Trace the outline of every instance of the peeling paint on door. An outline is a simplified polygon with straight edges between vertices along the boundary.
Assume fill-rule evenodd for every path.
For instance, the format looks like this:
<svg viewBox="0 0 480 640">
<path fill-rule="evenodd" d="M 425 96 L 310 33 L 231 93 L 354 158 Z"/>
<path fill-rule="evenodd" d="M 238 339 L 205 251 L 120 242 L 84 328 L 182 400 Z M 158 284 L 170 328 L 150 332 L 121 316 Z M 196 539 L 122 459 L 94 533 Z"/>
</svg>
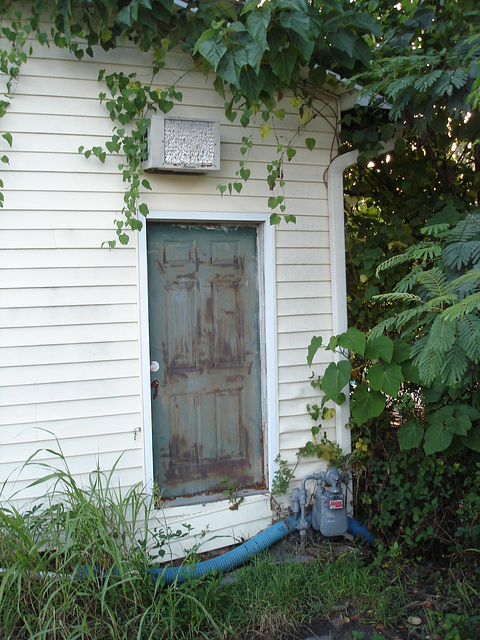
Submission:
<svg viewBox="0 0 480 640">
<path fill-rule="evenodd" d="M 153 446 L 155 478 L 164 497 L 175 497 L 223 490 L 222 478 L 226 476 L 238 486 L 244 488 L 264 486 L 259 324 L 257 230 L 255 226 L 189 226 L 149 222 L 147 229 L 149 297 L 150 351 L 151 360 L 160 362 L 160 369 L 151 375 L 158 383 L 156 399 L 152 397 Z"/>
</svg>

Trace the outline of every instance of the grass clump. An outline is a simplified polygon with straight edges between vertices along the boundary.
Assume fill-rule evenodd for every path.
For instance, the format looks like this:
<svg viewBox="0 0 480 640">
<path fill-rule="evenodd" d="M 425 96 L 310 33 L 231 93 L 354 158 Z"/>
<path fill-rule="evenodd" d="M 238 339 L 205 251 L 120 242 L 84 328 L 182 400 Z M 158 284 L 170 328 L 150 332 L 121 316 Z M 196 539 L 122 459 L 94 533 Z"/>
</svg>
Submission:
<svg viewBox="0 0 480 640">
<path fill-rule="evenodd" d="M 30 638 L 37 640 L 132 640 L 193 640 L 199 638 L 243 638 L 275 634 L 278 638 L 316 616 L 328 616 L 337 603 L 357 597 L 359 616 L 368 617 L 370 609 L 379 611 L 379 600 L 386 604 L 382 619 L 387 623 L 394 620 L 398 594 L 351 555 L 333 561 L 315 559 L 305 564 L 274 565 L 269 555 L 258 556 L 238 572 L 234 583 L 223 583 L 218 576 L 166 586 L 161 580 L 153 581 L 150 568 L 172 538 L 184 535 L 182 531 L 173 532 L 161 528 L 151 529 L 150 501 L 138 486 L 124 491 L 113 485 L 114 468 L 107 476 L 98 469 L 91 473 L 85 487 L 79 485 L 70 472 L 62 453 L 50 452 L 58 457 L 59 468 L 41 463 L 43 477 L 30 486 L 41 488 L 46 494 L 40 502 L 22 512 L 11 503 L 0 507 L 0 637 L 15 640 Z"/>
<path fill-rule="evenodd" d="M 81 487 L 69 471 L 62 453 L 49 452 L 58 457 L 61 469 L 43 463 L 44 476 L 29 487 L 43 487 L 46 493 L 41 502 L 22 512 L 11 502 L 0 507 L 0 636 L 13 640 L 27 637 L 43 640 L 123 638 L 132 637 L 132 633 L 142 629 L 142 637 L 150 637 L 163 622 L 163 610 L 157 611 L 155 593 L 158 588 L 153 582 L 149 570 L 153 555 L 162 555 L 169 539 L 183 535 L 181 531 L 149 530 L 150 502 L 139 486 L 124 491 L 113 485 L 115 466 L 107 476 L 98 469 L 91 473 L 86 487 Z M 34 464 L 32 458 L 26 464 Z"/>
<path fill-rule="evenodd" d="M 334 560 L 329 553 L 318 553 L 307 562 L 274 563 L 271 554 L 259 555 L 236 573 L 235 580 L 226 582 L 218 576 L 167 585 L 160 579 L 153 581 L 150 569 L 172 539 L 186 534 L 181 530 L 173 532 L 160 527 L 152 530 L 151 503 L 139 486 L 123 491 L 113 484 L 114 470 L 105 475 L 98 469 L 91 473 L 85 486 L 80 486 L 69 471 L 62 454 L 57 454 L 60 469 L 43 464 L 44 477 L 33 485 L 44 490 L 45 495 L 37 504 L 21 511 L 10 502 L 0 508 L 0 638 L 11 640 L 150 640 L 243 639 L 259 637 L 284 637 L 316 618 L 327 619 L 338 616 L 339 604 L 343 615 L 362 621 L 394 626 L 402 610 L 404 592 L 388 573 L 349 552 Z"/>
<path fill-rule="evenodd" d="M 229 617 L 229 623 L 232 629 L 239 633 L 242 629 L 248 629 L 252 636 L 267 637 L 293 631 L 317 618 L 328 619 L 338 617 L 340 608 L 343 615 L 357 619 L 365 623 L 378 622 L 390 627 L 396 623 L 403 604 L 399 587 L 392 584 L 388 574 L 364 563 L 363 558 L 349 552 L 337 558 L 323 556 L 318 554 L 306 563 L 294 562 L 287 564 L 274 564 L 270 555 L 266 554 L 257 557 L 239 571 L 236 582 L 230 587 L 236 607 Z"/>
</svg>

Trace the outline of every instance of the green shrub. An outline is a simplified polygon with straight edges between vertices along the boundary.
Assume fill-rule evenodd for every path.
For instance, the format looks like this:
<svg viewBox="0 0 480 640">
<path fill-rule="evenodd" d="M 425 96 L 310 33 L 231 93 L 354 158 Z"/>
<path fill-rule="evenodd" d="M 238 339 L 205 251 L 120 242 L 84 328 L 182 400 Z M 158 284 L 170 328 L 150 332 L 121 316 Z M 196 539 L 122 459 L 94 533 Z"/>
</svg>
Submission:
<svg viewBox="0 0 480 640">
<path fill-rule="evenodd" d="M 360 518 L 367 520 L 379 538 L 389 545 L 396 541 L 412 556 L 421 557 L 427 554 L 441 555 L 447 551 L 462 551 L 474 545 L 480 531 L 480 457 L 477 452 L 465 449 L 455 455 L 447 455 L 443 452 L 435 455 L 426 455 L 423 448 L 400 450 L 395 432 L 394 419 L 390 413 L 354 432 L 354 453 L 350 461 L 354 470 L 356 506 Z"/>
</svg>

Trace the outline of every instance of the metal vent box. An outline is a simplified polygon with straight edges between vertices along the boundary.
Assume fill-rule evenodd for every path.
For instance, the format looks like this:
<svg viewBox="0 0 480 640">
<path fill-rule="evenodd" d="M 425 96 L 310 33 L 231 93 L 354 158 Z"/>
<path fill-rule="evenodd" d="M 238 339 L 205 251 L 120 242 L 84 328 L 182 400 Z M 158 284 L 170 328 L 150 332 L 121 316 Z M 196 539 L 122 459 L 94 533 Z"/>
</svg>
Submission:
<svg viewBox="0 0 480 640">
<path fill-rule="evenodd" d="M 220 169 L 220 122 L 193 119 L 173 118 L 162 116 L 152 116 L 148 134 L 148 159 L 141 164 L 146 171 L 181 171 L 202 172 Z"/>
</svg>

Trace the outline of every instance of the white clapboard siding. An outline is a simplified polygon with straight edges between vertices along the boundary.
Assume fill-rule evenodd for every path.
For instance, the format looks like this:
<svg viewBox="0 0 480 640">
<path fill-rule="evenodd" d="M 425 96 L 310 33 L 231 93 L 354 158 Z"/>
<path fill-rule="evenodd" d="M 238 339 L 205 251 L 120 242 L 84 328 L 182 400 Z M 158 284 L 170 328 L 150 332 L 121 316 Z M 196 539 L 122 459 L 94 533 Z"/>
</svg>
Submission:
<svg viewBox="0 0 480 640">
<path fill-rule="evenodd" d="M 278 346 L 279 350 L 298 349 L 303 347 L 305 344 L 307 347 L 310 342 L 312 336 L 311 332 L 306 332 L 296 331 L 298 332 L 280 333 L 278 339 Z M 306 357 L 306 350 L 305 355 Z"/>
<path fill-rule="evenodd" d="M 70 267 L 53 269 L 33 269 L 26 267 L 26 268 L 14 270 L 10 269 L 8 275 L 0 267 L 0 286 L 6 288 L 27 288 L 31 286 L 34 281 L 42 282 L 43 286 L 50 287 L 54 286 L 59 287 L 90 286 L 109 286 L 119 279 L 126 284 L 132 285 L 136 285 L 136 274 L 135 270 L 128 267 L 106 268 L 100 271 L 93 268 L 84 268 L 81 272 L 74 267 Z"/>
<path fill-rule="evenodd" d="M 233 510 L 227 509 L 231 505 L 225 500 L 177 508 L 175 515 L 170 514 L 173 510 L 165 503 L 164 509 L 157 509 L 151 520 L 151 531 L 156 526 L 165 529 L 167 525 L 173 531 L 179 530 L 185 533 L 184 524 L 188 522 L 193 528 L 192 532 L 180 540 L 172 540 L 169 544 L 169 550 L 174 558 L 185 556 L 187 551 L 200 544 L 199 553 L 223 546 L 241 543 L 270 525 L 272 521 L 269 496 L 261 495 L 246 496 L 239 509 Z"/>
<path fill-rule="evenodd" d="M 115 466 L 114 478 L 122 488 L 145 483 L 145 427 L 142 410 L 142 375 L 140 321 L 140 252 L 135 234 L 127 247 L 102 248 L 102 243 L 116 238 L 114 220 L 120 217 L 125 189 L 118 168 L 122 155 L 109 156 L 102 165 L 95 156 L 87 160 L 77 149 L 104 145 L 115 127 L 98 96 L 107 86 L 98 80 L 99 70 L 132 72 L 145 81 L 149 80 L 151 55 L 139 53 L 131 43 L 110 53 L 96 48 L 96 58 L 78 61 L 68 52 L 33 44 L 35 55 L 22 67 L 13 100 L 1 125 L 13 134 L 13 149 L 6 150 L 10 161 L 2 170 L 5 201 L 0 218 L 0 478 L 10 478 L 6 492 L 21 489 L 32 499 L 36 490 L 27 486 L 39 476 L 39 468 L 29 464 L 17 479 L 19 467 L 36 451 L 38 463 L 60 463 L 48 450 L 60 447 L 79 481 L 88 483 L 88 474 L 98 466 L 107 473 Z M 277 106 L 286 110 L 284 120 L 272 119 L 272 134 L 264 141 L 257 130 L 263 123 L 260 113 L 246 130 L 238 119 L 231 124 L 224 115 L 224 100 L 213 91 L 211 77 L 206 81 L 189 57 L 177 51 L 167 54 L 166 66 L 155 79 L 153 87 L 165 87 L 175 81 L 184 98 L 168 115 L 221 121 L 221 170 L 202 175 L 147 174 L 152 189 L 141 196 L 152 212 L 230 213 L 236 223 L 254 213 L 267 213 L 269 196 L 284 194 L 287 212 L 297 217 L 296 225 L 282 222 L 273 234 L 275 241 L 276 346 L 278 419 L 277 430 L 281 456 L 294 466 L 296 450 L 311 436 L 306 404 L 318 402 L 320 394 L 308 383 L 311 370 L 306 363 L 307 348 L 313 335 L 323 335 L 326 342 L 332 329 L 331 274 L 326 171 L 335 153 L 338 101 L 334 95 L 322 94 L 321 113 L 292 141 L 297 155 L 283 166 L 286 187 L 273 193 L 268 189 L 266 165 L 277 157 L 277 143 L 289 144 L 300 122 L 286 95 Z M 268 493 L 248 496 L 237 511 L 230 511 L 226 499 L 188 506 L 169 502 L 152 517 L 152 523 L 165 522 L 173 528 L 187 521 L 194 527 L 187 539 L 174 544 L 173 555 L 180 556 L 197 542 L 199 532 L 209 527 L 201 548 L 214 548 L 247 538 L 270 524 L 272 516 Z M 241 159 L 252 172 L 239 194 L 221 196 L 216 186 L 235 181 Z M 333 355 L 322 349 L 317 355 L 314 371 L 321 375 Z M 252 135 L 253 149 L 241 157 L 241 139 Z M 317 470 L 318 462 L 304 461 L 295 474 L 299 479 L 304 470 Z M 304 147 L 306 136 L 317 140 L 313 152 Z M 335 438 L 334 420 L 324 425 L 330 437 Z"/>
<path fill-rule="evenodd" d="M 53 227 L 57 229 L 71 229 L 75 230 L 90 229 L 103 229 L 111 231 L 112 227 L 112 216 L 111 212 L 99 211 L 83 211 L 77 212 L 67 211 L 51 211 L 47 212 L 33 211 L 28 211 L 14 217 L 5 215 L 1 218 L 3 229 L 49 229 Z M 112 264 L 113 260 L 111 257 L 107 264 Z M 122 251 L 129 251 L 124 246 Z M 0 268 L 3 261 L 2 259 L 0 262 Z M 124 264 L 123 258 L 120 264 Z M 115 268 L 113 264 L 111 268 Z M 134 260 L 132 264 L 134 267 Z"/>
<path fill-rule="evenodd" d="M 77 418 L 86 418 L 90 416 L 107 416 L 125 412 L 131 413 L 139 411 L 139 403 L 137 395 L 123 396 L 113 396 L 107 397 L 89 398 L 84 400 L 78 399 L 73 401 L 55 402 L 34 404 L 8 405 L 0 408 L 0 425 L 18 424 L 20 429 L 23 424 L 35 425 L 42 427 L 45 422 L 57 421 L 57 426 L 60 430 L 64 423 Z M 80 441 L 83 434 L 78 434 Z"/>
<path fill-rule="evenodd" d="M 24 328 L 22 332 L 23 339 L 22 342 L 23 346 L 31 346 L 50 345 L 55 344 L 59 345 L 70 344 L 74 340 L 76 344 L 91 343 L 94 338 L 98 343 L 111 342 L 121 342 L 124 337 L 137 331 L 137 323 L 122 323 L 109 324 L 105 323 L 100 325 L 77 325 Z M 5 329 L 0 336 L 0 347 L 8 347 L 17 339 L 16 328 Z"/>
<path fill-rule="evenodd" d="M 118 247 L 114 251 L 100 250 L 98 246 L 90 250 L 76 247 L 67 249 L 59 248 L 53 250 L 33 247 L 30 249 L 24 250 L 23 244 L 17 248 L 5 249 L 0 252 L 0 268 L 24 268 L 51 267 L 55 268 L 67 265 L 72 265 L 79 268 L 83 266 L 100 268 L 105 267 L 127 266 L 135 265 L 136 256 L 135 251 L 130 248 Z M 5 209 L 0 215 L 0 221 L 3 215 L 9 215 Z M 66 211 L 64 215 L 70 215 Z"/>
<path fill-rule="evenodd" d="M 37 407 L 44 404 L 61 403 L 77 400 L 86 400 L 106 397 L 111 398 L 128 396 L 136 386 L 137 378 L 112 378 L 90 381 L 58 382 L 54 384 L 49 383 L 41 384 L 31 384 L 27 376 L 23 384 L 11 389 L 8 395 L 0 398 L 0 406 L 7 406 L 19 405 L 24 407 L 32 403 Z"/>
<path fill-rule="evenodd" d="M 63 174 L 59 177 L 50 173 L 34 172 L 30 164 L 30 171 L 12 173 L 6 194 L 22 192 L 27 180 L 29 191 L 40 194 L 54 190 L 60 195 L 61 201 L 88 181 L 91 194 L 102 192 L 116 194 L 121 186 L 121 176 L 100 173 L 75 175 Z M 324 195 L 324 186 L 310 182 L 302 183 L 295 181 L 289 191 L 288 199 L 304 198 L 309 199 L 321 199 Z M 152 189 L 162 187 L 163 194 L 177 194 L 179 189 L 185 184 L 185 176 L 174 175 L 169 178 L 165 176 L 148 178 Z M 204 196 L 215 192 L 218 182 L 218 178 L 194 175 L 189 180 L 188 188 L 196 195 Z M 249 179 L 243 188 L 249 196 L 265 197 L 266 181 Z M 145 192 L 145 201 L 149 204 L 158 199 L 158 195 Z M 90 163 L 90 170 L 94 165 Z"/>
<path fill-rule="evenodd" d="M 308 282 L 315 281 L 319 282 L 324 281 L 330 281 L 330 265 L 318 264 L 287 264 L 286 263 L 277 266 L 277 282 L 287 282 L 291 281 L 298 282 Z"/>
<path fill-rule="evenodd" d="M 305 364 L 293 366 L 283 367 L 279 367 L 278 376 L 278 380 L 279 384 L 286 384 L 294 382 L 300 382 L 304 383 L 308 379 L 311 374 L 313 367 L 308 367 L 305 359 Z"/>
<path fill-rule="evenodd" d="M 127 434 L 131 441 L 127 448 L 138 447 L 141 443 L 141 426 L 139 420 L 138 412 L 127 413 L 124 406 L 118 404 L 118 413 L 111 415 L 106 415 L 84 418 L 70 418 L 68 424 L 62 426 L 61 436 L 62 442 L 70 439 L 76 444 L 79 432 L 85 437 L 96 437 L 100 433 L 104 436 L 112 437 L 116 434 Z M 55 443 L 55 438 L 52 434 L 59 431 L 58 421 L 44 421 L 42 425 L 26 424 L 21 428 L 16 425 L 6 425 L 2 427 L 2 436 L 7 442 L 18 443 L 37 443 L 41 441 L 51 439 L 51 444 Z"/>
<path fill-rule="evenodd" d="M 297 312 L 295 315 L 286 315 L 278 317 L 277 322 L 277 327 L 279 335 L 283 333 L 289 333 L 292 329 L 292 324 L 293 322 L 298 331 L 307 332 L 312 335 L 316 335 L 315 332 L 328 331 L 331 325 L 330 320 L 330 314 L 317 313 L 319 314 L 307 313 L 300 315 L 297 313 L 302 310 L 296 310 Z"/>
<path fill-rule="evenodd" d="M 20 330 L 16 341 L 16 346 L 5 347 L 0 350 L 0 363 L 4 366 L 29 366 L 42 364 L 61 363 L 90 362 L 139 358 L 138 341 L 125 339 L 121 342 L 109 342 L 89 343 L 57 345 L 25 346 L 21 344 L 22 331 Z M 93 335 L 96 328 L 92 328 Z"/>
<path fill-rule="evenodd" d="M 137 303 L 123 304 L 111 305 L 104 304 L 85 306 L 74 305 L 67 307 L 56 308 L 53 315 L 50 307 L 38 307 L 32 312 L 33 307 L 25 308 L 0 308 L 0 327 L 35 327 L 69 325 L 80 325 L 85 326 L 99 324 L 103 324 L 108 317 L 110 323 L 127 322 L 135 322 L 137 318 Z"/>
<path fill-rule="evenodd" d="M 20 386 L 28 380 L 28 385 L 54 385 L 68 381 L 74 382 L 86 380 L 96 380 L 128 378 L 135 367 L 139 368 L 137 359 L 116 360 L 98 361 L 93 372 L 89 362 L 79 362 L 64 364 L 51 364 L 20 367 L 5 366 L 0 368 L 0 386 L 4 387 L 13 386 Z"/>
</svg>

